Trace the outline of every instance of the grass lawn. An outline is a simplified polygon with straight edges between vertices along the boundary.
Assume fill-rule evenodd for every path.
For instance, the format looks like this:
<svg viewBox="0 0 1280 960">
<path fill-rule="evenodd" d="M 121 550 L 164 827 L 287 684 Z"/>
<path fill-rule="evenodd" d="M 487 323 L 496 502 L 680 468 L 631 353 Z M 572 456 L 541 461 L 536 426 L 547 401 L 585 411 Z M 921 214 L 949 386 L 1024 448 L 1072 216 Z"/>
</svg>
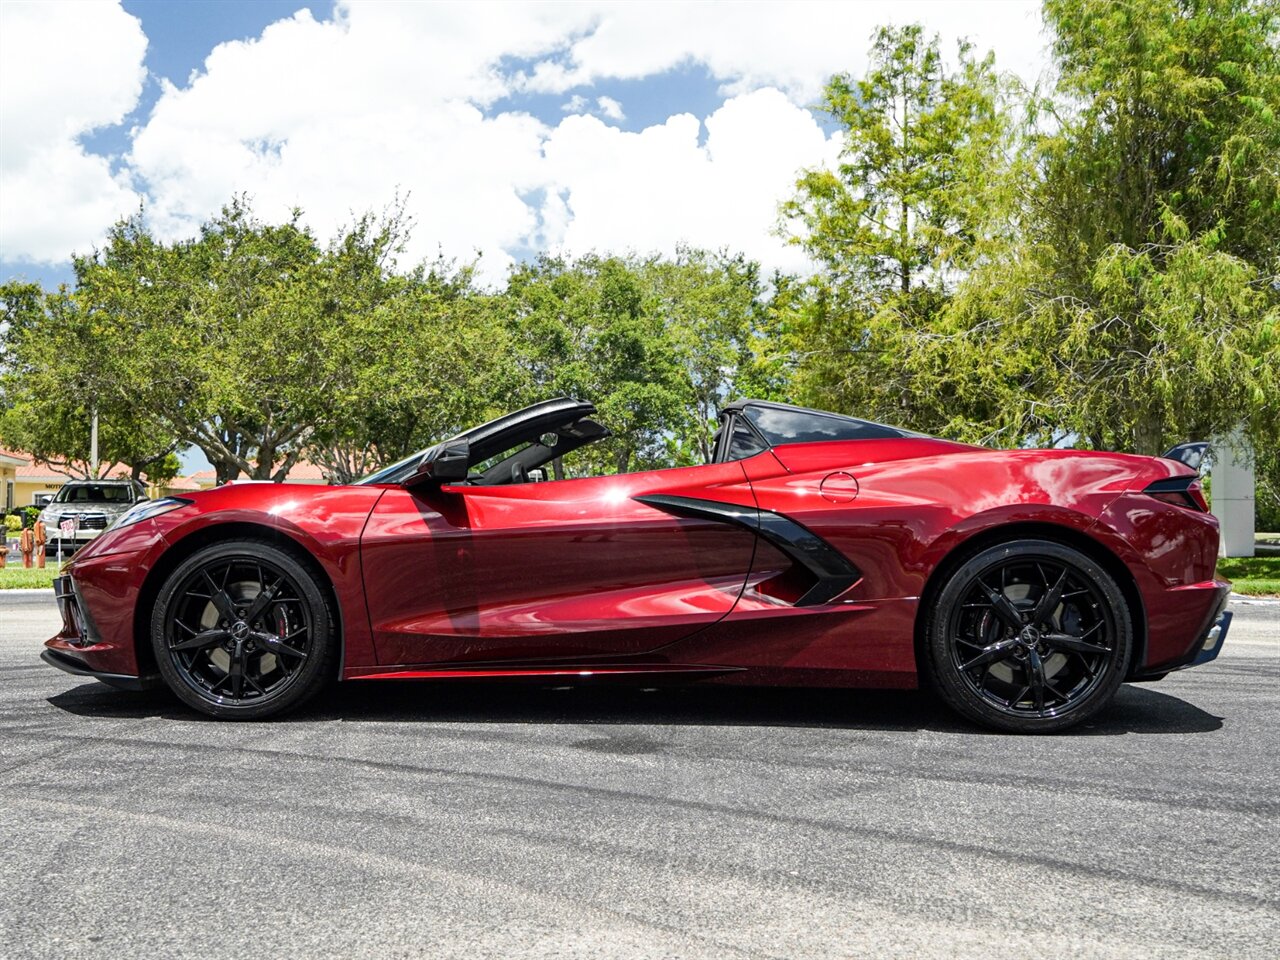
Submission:
<svg viewBox="0 0 1280 960">
<path fill-rule="evenodd" d="M 1218 561 L 1218 576 L 1232 581 L 1234 592 L 1254 596 L 1280 595 L 1280 556 L 1256 556 L 1249 558 L 1223 558 Z"/>
<path fill-rule="evenodd" d="M 15 565 L 11 563 L 4 568 L 0 570 L 0 590 L 7 589 L 30 588 L 51 588 L 54 577 L 58 575 L 57 564 L 49 564 L 43 569 L 32 568 L 28 570 L 19 564 Z"/>
</svg>

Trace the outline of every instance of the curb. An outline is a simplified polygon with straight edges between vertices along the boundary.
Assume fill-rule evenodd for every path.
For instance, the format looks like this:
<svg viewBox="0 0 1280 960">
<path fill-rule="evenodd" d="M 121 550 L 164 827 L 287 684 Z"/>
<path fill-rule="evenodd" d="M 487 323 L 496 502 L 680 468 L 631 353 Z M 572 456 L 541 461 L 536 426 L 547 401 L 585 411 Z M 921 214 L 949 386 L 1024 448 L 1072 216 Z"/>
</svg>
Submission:
<svg viewBox="0 0 1280 960">
<path fill-rule="evenodd" d="M 52 595 L 53 591 L 52 587 L 46 588 L 16 588 L 0 589 L 0 599 L 7 595 Z"/>
<path fill-rule="evenodd" d="M 1240 594 L 1233 592 L 1229 594 L 1229 600 L 1234 603 L 1238 603 L 1264 605 L 1280 605 L 1280 598 L 1262 597 Z"/>
</svg>

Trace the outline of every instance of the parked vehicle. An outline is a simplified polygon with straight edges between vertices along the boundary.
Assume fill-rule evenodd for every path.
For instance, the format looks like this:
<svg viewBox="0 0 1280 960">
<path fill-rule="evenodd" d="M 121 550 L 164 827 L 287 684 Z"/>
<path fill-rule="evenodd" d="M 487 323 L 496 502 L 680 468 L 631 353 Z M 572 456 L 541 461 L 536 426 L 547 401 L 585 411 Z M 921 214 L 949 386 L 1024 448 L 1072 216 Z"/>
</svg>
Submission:
<svg viewBox="0 0 1280 960">
<path fill-rule="evenodd" d="M 47 552 L 55 556 L 60 550 L 64 556 L 69 555 L 103 533 L 135 504 L 148 499 L 144 487 L 130 479 L 103 479 L 99 480 L 72 480 L 64 485 L 39 514 L 49 536 Z M 69 522 L 70 530 L 64 530 L 62 525 Z"/>
<path fill-rule="evenodd" d="M 545 480 L 549 464 L 609 435 L 589 403 L 560 398 L 481 425 L 347 487 L 246 483 L 138 505 L 77 556 L 56 590 L 65 625 L 42 655 L 60 669 L 132 689 L 163 683 L 191 707 L 221 718 L 260 718 L 298 706 L 329 681 L 539 679 L 560 682 L 704 680 L 717 683 L 910 688 L 928 682 L 963 716 L 1000 730 L 1047 733 L 1080 722 L 1106 707 L 1123 681 L 1150 680 L 1215 658 L 1227 634 L 1227 583 L 1214 579 L 1219 524 L 1207 510 L 1195 470 L 1174 459 L 1069 450 L 995 450 L 948 442 L 849 417 L 762 401 L 737 401 L 724 409 L 711 463 L 621 475 Z"/>
</svg>

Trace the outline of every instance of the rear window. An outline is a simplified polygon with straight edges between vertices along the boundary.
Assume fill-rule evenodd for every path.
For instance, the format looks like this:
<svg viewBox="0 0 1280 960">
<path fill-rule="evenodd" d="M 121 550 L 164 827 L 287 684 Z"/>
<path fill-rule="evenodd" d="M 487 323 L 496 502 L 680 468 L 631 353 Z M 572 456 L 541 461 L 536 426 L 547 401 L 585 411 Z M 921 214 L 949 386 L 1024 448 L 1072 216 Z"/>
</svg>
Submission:
<svg viewBox="0 0 1280 960">
<path fill-rule="evenodd" d="M 815 412 L 765 407 L 747 406 L 744 413 L 771 445 L 840 440 L 898 438 L 904 435 L 902 431 L 866 421 Z"/>
</svg>

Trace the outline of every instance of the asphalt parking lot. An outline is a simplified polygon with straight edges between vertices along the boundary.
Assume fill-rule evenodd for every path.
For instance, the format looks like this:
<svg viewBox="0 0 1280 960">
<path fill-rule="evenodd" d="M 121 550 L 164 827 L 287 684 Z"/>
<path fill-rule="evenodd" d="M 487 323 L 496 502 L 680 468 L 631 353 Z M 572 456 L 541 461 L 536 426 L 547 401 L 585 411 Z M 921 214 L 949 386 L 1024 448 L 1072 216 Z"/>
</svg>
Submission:
<svg viewBox="0 0 1280 960">
<path fill-rule="evenodd" d="M 1124 687 L 1113 709 L 1086 729 L 1045 739 L 989 735 L 963 725 L 923 694 L 715 689 L 550 689 L 521 686 L 344 685 L 309 710 L 279 723 L 225 724 L 205 721 L 162 693 L 128 694 L 55 671 L 36 658 L 57 620 L 50 594 L 8 593 L 0 596 L 0 950 L 4 957 L 959 957 L 1275 957 L 1280 934 L 1280 604 L 1238 604 L 1231 637 L 1219 661 L 1153 685 Z"/>
</svg>

